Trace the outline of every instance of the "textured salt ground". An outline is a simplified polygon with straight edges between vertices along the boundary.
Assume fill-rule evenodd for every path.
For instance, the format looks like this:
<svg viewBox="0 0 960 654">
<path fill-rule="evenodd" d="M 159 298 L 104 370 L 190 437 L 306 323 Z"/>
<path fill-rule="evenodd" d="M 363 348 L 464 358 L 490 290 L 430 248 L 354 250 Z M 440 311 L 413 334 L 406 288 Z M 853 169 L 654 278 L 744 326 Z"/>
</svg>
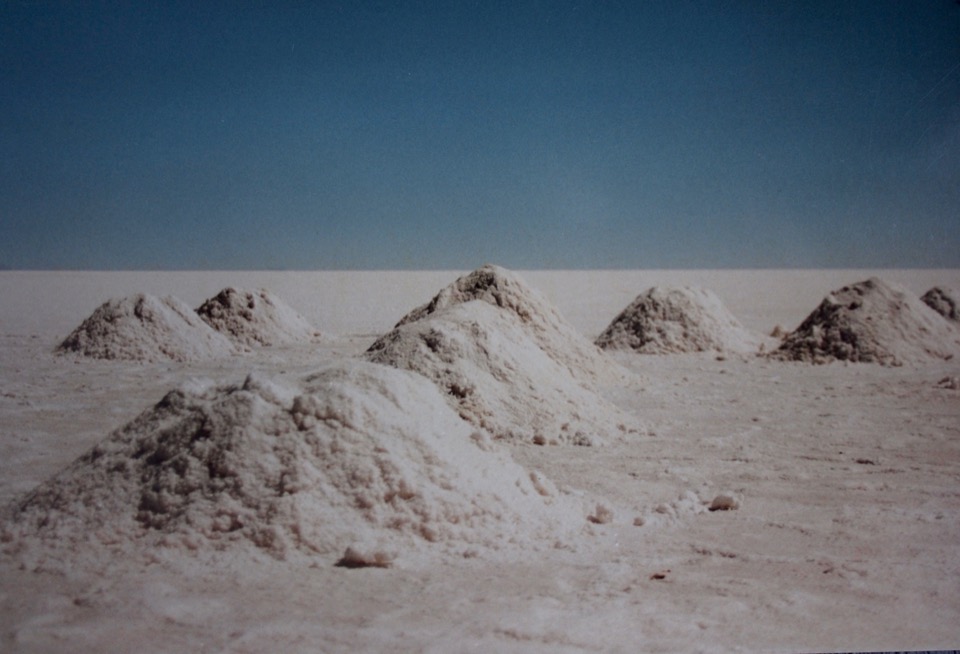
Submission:
<svg viewBox="0 0 960 654">
<path fill-rule="evenodd" d="M 225 650 L 346 651 L 398 648 L 436 651 L 470 647 L 508 651 L 633 651 L 640 642 L 646 651 L 850 651 L 943 648 L 955 645 L 958 579 L 956 461 L 958 395 L 937 381 L 960 373 L 951 363 L 895 368 L 835 364 L 813 367 L 758 360 L 717 362 L 710 357 L 683 355 L 664 359 L 628 357 L 622 361 L 657 381 L 640 392 L 607 396 L 657 423 L 655 453 L 624 448 L 577 449 L 578 457 L 562 457 L 563 448 L 511 447 L 515 457 L 533 456 L 550 475 L 651 511 L 692 491 L 706 497 L 725 487 L 743 492 L 740 511 L 689 513 L 647 528 L 595 525 L 589 548 L 489 565 L 479 560 L 376 571 L 283 566 L 197 568 L 189 575 L 157 565 L 142 569 L 121 557 L 101 576 L 32 574 L 0 565 L 0 633 L 7 651 L 62 651 L 64 642 L 89 651 Z M 46 478 L 74 456 L 63 453 L 125 421 L 158 395 L 142 390 L 152 383 L 147 371 L 172 379 L 201 372 L 216 379 L 242 378 L 247 366 L 292 369 L 306 357 L 341 356 L 364 349 L 363 340 L 292 351 L 288 360 L 269 350 L 243 362 L 133 366 L 104 362 L 65 365 L 49 356 L 50 344 L 15 326 L 4 337 L 2 376 L 5 444 L 28 432 L 15 464 L 0 456 L 4 489 L 24 484 L 22 474 Z M 747 306 L 744 313 L 762 328 L 802 316 L 803 306 L 781 314 Z M 555 283 L 564 289 L 579 284 L 576 273 Z M 591 325 L 592 312 L 574 316 L 578 324 Z M 777 297 L 800 297 L 787 286 Z M 86 432 L 74 433 L 73 424 L 87 424 Z M 77 410 L 57 412 L 59 403 Z"/>
<path fill-rule="evenodd" d="M 142 293 L 131 296 L 107 301 L 99 307 L 73 331 L 67 337 L 57 348 L 58 353 L 75 353 L 89 358 L 153 362 L 169 360 L 182 362 L 228 356 L 234 352 L 234 347 L 226 338 L 209 327 L 182 301 L 172 296 L 160 297 Z"/>
<path fill-rule="evenodd" d="M 202 320 L 229 339 L 237 346 L 246 348 L 310 342 L 319 339 L 321 335 L 304 317 L 278 297 L 266 289 L 247 290 L 228 287 L 202 304 L 196 311 Z"/>
<path fill-rule="evenodd" d="M 33 574 L 2 566 L 2 631 L 8 651 L 54 651 L 67 638 L 79 648 L 101 651 L 129 651 L 126 644 L 164 643 L 164 651 L 196 648 L 201 641 L 214 650 L 257 651 L 279 647 L 287 651 L 379 649 L 494 649 L 510 651 L 607 651 L 642 646 L 647 651 L 866 651 L 943 648 L 955 643 L 960 505 L 957 490 L 957 394 L 936 388 L 937 377 L 958 367 L 805 366 L 683 355 L 663 359 L 620 357 L 622 362 L 654 375 L 661 382 L 638 397 L 613 398 L 650 414 L 662 427 L 650 440 L 657 450 L 636 447 L 579 449 L 576 457 L 563 456 L 564 448 L 510 447 L 518 461 L 533 456 L 549 477 L 579 482 L 590 491 L 649 510 L 691 491 L 707 497 L 722 487 L 741 491 L 744 503 L 739 511 L 677 514 L 671 521 L 637 528 L 628 524 L 594 525 L 588 548 L 490 563 L 479 560 L 372 571 L 264 564 L 225 572 L 200 566 L 191 575 L 159 565 L 143 568 L 120 559 L 103 576 Z"/>
<path fill-rule="evenodd" d="M 960 354 L 960 332 L 945 318 L 903 287 L 874 278 L 840 288 L 828 295 L 797 329 L 787 335 L 778 349 L 770 355 L 775 358 L 820 363 L 834 360 L 899 365 L 949 359 Z"/>
<path fill-rule="evenodd" d="M 603 350 L 627 349 L 647 354 L 664 354 L 712 351 L 723 353 L 754 353 L 768 343 L 762 337 L 745 329 L 723 304 L 719 297 L 710 290 L 696 287 L 654 287 L 641 294 L 614 319 L 595 341 Z"/>
</svg>

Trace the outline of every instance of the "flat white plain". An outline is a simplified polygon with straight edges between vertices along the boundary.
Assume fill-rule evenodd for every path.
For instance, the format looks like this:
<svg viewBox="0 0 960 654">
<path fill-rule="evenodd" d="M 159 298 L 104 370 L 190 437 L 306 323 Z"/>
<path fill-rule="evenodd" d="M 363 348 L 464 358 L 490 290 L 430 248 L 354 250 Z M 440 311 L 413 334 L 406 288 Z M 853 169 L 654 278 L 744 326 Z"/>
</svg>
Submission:
<svg viewBox="0 0 960 654">
<path fill-rule="evenodd" d="M 640 388 L 609 389 L 607 399 L 637 416 L 651 431 L 599 448 L 502 442 L 516 460 L 561 486 L 607 499 L 618 515 L 586 525 L 578 542 L 509 559 L 420 559 L 386 569 L 350 569 L 266 561 L 254 567 L 198 564 L 193 574 L 116 559 L 99 575 L 81 571 L 64 575 L 24 571 L 0 557 L 0 642 L 4 651 L 411 651 L 825 651 L 956 648 L 960 593 L 960 391 L 940 381 L 960 377 L 960 361 L 897 367 L 837 363 L 819 366 L 713 354 L 656 356 L 616 353 L 616 360 L 642 377 Z M 277 379 L 299 379 L 331 360 L 359 354 L 399 319 L 458 276 L 453 272 L 224 272 L 116 273 L 2 272 L 0 284 L 0 503 L 8 503 L 39 484 L 180 384 L 197 377 L 238 384 L 252 371 Z M 268 288 L 330 338 L 316 344 L 271 348 L 202 363 L 127 363 L 54 357 L 53 348 L 103 301 L 136 293 L 173 294 L 194 308 L 226 286 Z M 694 285 L 712 290 L 747 328 L 766 334 L 776 326 L 793 330 L 830 290 L 876 275 L 921 294 L 933 286 L 960 287 L 960 271 L 950 270 L 808 271 L 638 271 L 520 272 L 591 340 L 637 295 L 653 285 Z M 740 505 L 735 511 L 703 511 L 704 503 L 727 494 Z"/>
</svg>

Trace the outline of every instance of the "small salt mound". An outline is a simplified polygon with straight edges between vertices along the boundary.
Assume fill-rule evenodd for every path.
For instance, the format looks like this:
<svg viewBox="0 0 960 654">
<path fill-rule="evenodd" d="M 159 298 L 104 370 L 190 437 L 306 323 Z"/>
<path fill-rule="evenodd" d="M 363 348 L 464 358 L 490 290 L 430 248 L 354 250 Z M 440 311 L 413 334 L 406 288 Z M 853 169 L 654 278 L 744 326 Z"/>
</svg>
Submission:
<svg viewBox="0 0 960 654">
<path fill-rule="evenodd" d="M 385 566 L 410 553 L 445 552 L 460 556 L 498 549 L 547 547 L 586 524 L 587 510 L 582 501 L 560 493 L 548 480 L 519 466 L 485 434 L 456 417 L 431 382 L 415 374 L 356 360 L 339 362 L 303 380 L 300 388 L 286 387 L 252 374 L 242 385 L 222 387 L 194 383 L 174 391 L 12 507 L 0 529 L 4 550 L 34 568 L 102 565 L 121 552 L 163 557 L 189 550 L 200 556 L 230 550 L 232 557 L 265 553 L 279 559 L 325 558 L 329 564 Z"/>
<path fill-rule="evenodd" d="M 746 330 L 726 308 L 718 297 L 707 289 L 687 287 L 680 288 L 654 287 L 639 296 L 618 315 L 596 340 L 596 344 L 603 349 L 628 349 L 647 354 L 661 354 L 711 351 L 724 352 L 756 352 L 762 344 L 762 339 Z"/>
<path fill-rule="evenodd" d="M 235 352 L 233 345 L 223 336 L 204 323 L 191 308 L 177 298 L 170 296 L 160 298 L 146 293 L 108 301 L 97 309 L 58 346 L 57 353 L 72 352 L 94 358 L 154 362 L 174 360 L 183 362 L 227 356 Z"/>
<path fill-rule="evenodd" d="M 485 302 L 517 318 L 524 326 L 539 348 L 579 380 L 604 383 L 619 383 L 624 380 L 625 371 L 578 332 L 562 316 L 552 303 L 513 272 L 500 267 L 488 264 L 458 279 L 443 289 L 429 302 L 411 311 L 397 323 L 396 328 L 420 320 L 452 306 L 476 300 Z"/>
<path fill-rule="evenodd" d="M 820 363 L 835 360 L 899 365 L 946 359 L 960 353 L 960 335 L 944 318 L 903 288 L 873 278 L 842 288 L 827 296 L 816 310 L 809 315 L 801 325 L 786 338 L 778 350 L 771 353 L 774 358 Z"/>
<path fill-rule="evenodd" d="M 610 437 L 627 432 L 636 421 L 604 399 L 588 384 L 582 383 L 560 362 L 541 346 L 542 342 L 515 313 L 502 310 L 492 303 L 476 300 L 450 305 L 442 311 L 438 309 L 413 322 L 404 322 L 371 346 L 365 355 L 370 360 L 417 372 L 432 380 L 446 395 L 449 402 L 463 418 L 501 438 L 519 439 L 540 444 L 559 442 L 587 445 L 601 444 Z"/>
<path fill-rule="evenodd" d="M 253 291 L 226 288 L 214 297 L 207 300 L 196 310 L 203 321 L 238 345 L 244 347 L 268 346 L 309 342 L 317 339 L 321 335 L 306 319 L 280 299 L 264 289 Z"/>
<path fill-rule="evenodd" d="M 935 287 L 926 292 L 921 298 L 924 303 L 929 306 L 942 316 L 955 323 L 960 323 L 960 292 L 954 289 Z"/>
</svg>

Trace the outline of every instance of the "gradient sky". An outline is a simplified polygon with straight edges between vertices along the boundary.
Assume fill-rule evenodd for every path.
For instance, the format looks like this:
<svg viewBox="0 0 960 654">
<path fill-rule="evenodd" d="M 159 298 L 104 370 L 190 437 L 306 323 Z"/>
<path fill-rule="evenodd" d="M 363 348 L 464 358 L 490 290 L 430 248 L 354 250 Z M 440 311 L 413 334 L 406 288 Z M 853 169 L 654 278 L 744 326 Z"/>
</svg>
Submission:
<svg viewBox="0 0 960 654">
<path fill-rule="evenodd" d="M 0 267 L 109 269 L 469 269 L 489 261 L 513 268 L 960 267 L 960 4 L 954 0 L 749 2 L 736 0 L 389 2 L 61 2 L 0 0 Z"/>
</svg>

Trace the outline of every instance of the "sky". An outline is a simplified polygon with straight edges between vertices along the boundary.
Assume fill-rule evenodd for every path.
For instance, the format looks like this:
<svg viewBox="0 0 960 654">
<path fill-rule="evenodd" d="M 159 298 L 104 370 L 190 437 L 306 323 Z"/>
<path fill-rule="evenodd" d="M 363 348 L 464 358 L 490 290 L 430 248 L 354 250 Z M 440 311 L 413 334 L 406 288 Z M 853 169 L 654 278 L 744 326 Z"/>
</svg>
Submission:
<svg viewBox="0 0 960 654">
<path fill-rule="evenodd" d="M 805 0 L 788 3 L 738 0 L 548 0 L 406 2 L 96 1 L 0 0 L 0 267 L 8 269 L 438 269 L 467 270 L 489 262 L 517 269 L 790 268 L 960 267 L 960 3 L 955 0 Z"/>
</svg>

